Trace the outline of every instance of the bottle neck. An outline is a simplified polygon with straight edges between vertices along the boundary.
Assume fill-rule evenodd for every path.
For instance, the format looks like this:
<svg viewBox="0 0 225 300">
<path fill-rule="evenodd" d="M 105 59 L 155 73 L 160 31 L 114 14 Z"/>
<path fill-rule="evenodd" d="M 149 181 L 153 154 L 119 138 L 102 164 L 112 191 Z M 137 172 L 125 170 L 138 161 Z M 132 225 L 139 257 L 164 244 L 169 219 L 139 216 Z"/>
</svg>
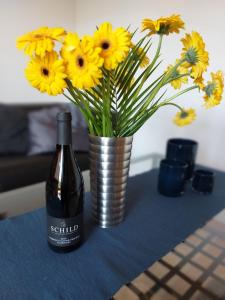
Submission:
<svg viewBox="0 0 225 300">
<path fill-rule="evenodd" d="M 57 144 L 60 145 L 71 145 L 72 147 L 72 133 L 71 122 L 65 121 L 58 121 L 57 124 Z"/>
</svg>

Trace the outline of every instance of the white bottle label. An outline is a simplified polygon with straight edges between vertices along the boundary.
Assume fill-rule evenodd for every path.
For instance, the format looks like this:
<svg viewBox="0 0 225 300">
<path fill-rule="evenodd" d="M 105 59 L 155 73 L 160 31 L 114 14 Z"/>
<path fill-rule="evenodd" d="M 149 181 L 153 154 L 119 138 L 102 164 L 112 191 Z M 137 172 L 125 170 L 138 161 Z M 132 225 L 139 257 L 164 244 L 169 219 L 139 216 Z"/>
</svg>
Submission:
<svg viewBox="0 0 225 300">
<path fill-rule="evenodd" d="M 82 214 L 72 218 L 66 218 L 64 219 L 52 217 L 48 215 L 47 216 L 48 238 L 48 242 L 53 245 L 55 246 L 62 247 L 66 247 L 77 244 L 81 241 L 82 235 L 82 227 L 83 225 Z"/>
</svg>

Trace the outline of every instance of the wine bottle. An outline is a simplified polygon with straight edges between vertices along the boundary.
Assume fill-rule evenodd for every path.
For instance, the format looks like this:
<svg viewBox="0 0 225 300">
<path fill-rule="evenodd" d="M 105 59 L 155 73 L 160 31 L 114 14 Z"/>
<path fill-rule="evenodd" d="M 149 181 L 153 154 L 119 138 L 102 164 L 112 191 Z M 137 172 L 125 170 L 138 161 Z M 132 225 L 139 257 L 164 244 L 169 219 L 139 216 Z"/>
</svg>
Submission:
<svg viewBox="0 0 225 300">
<path fill-rule="evenodd" d="M 75 158 L 72 148 L 71 119 L 71 114 L 67 112 L 57 114 L 57 140 L 56 151 L 54 155 L 50 171 L 49 177 L 46 184 L 46 199 L 47 221 L 47 227 L 48 243 L 50 248 L 58 252 L 68 252 L 77 248 L 81 245 L 83 238 L 83 206 L 84 188 L 83 179 Z"/>
</svg>

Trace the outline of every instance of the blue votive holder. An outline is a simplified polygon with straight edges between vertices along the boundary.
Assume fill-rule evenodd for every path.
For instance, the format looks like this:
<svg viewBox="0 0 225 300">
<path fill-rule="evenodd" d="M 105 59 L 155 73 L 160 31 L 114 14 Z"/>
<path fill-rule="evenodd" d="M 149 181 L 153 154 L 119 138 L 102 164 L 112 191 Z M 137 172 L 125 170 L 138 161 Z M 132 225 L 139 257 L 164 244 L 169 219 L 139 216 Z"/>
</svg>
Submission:
<svg viewBox="0 0 225 300">
<path fill-rule="evenodd" d="M 165 196 L 172 197 L 176 197 L 180 196 L 184 193 L 186 180 L 186 176 L 188 167 L 187 163 L 182 162 L 173 160 L 172 160 L 165 159 L 161 161 L 160 166 L 158 181 L 158 189 L 159 193 Z"/>
<path fill-rule="evenodd" d="M 172 138 L 174 139 L 169 139 L 167 143 L 166 158 L 170 160 L 174 160 L 178 161 L 185 162 L 188 164 L 187 176 L 186 179 L 188 180 L 192 178 L 195 165 L 195 161 L 196 157 L 198 143 L 196 141 L 188 139 L 176 138 Z"/>
<path fill-rule="evenodd" d="M 192 182 L 192 186 L 193 190 L 203 194 L 208 194 L 212 193 L 214 185 L 214 173 L 210 171 L 200 169 L 195 171 L 194 176 Z"/>
</svg>

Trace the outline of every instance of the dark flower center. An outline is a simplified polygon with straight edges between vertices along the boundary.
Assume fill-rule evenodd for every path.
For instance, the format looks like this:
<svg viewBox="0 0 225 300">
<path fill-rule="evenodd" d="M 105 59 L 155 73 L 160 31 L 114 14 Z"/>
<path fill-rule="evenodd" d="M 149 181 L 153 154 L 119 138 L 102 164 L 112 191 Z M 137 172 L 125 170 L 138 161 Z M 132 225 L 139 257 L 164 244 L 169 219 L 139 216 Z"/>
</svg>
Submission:
<svg viewBox="0 0 225 300">
<path fill-rule="evenodd" d="M 170 25 L 162 24 L 161 23 L 159 31 L 156 33 L 161 34 L 168 34 L 169 33 Z"/>
<path fill-rule="evenodd" d="M 48 76 L 49 74 L 49 70 L 46 68 L 44 68 L 43 67 L 42 72 L 44 76 Z"/>
<path fill-rule="evenodd" d="M 103 41 L 101 45 L 102 49 L 107 50 L 110 46 L 109 42 L 105 41 L 104 42 Z"/>
<path fill-rule="evenodd" d="M 184 111 L 182 111 L 180 117 L 182 119 L 186 119 L 184 118 L 188 117 L 188 113 Z"/>
<path fill-rule="evenodd" d="M 79 67 L 83 67 L 84 65 L 84 59 L 81 57 L 80 56 L 77 60 L 77 63 Z"/>
<path fill-rule="evenodd" d="M 34 37 L 35 38 L 39 39 L 43 37 L 43 35 L 39 34 L 35 34 Z"/>
</svg>

